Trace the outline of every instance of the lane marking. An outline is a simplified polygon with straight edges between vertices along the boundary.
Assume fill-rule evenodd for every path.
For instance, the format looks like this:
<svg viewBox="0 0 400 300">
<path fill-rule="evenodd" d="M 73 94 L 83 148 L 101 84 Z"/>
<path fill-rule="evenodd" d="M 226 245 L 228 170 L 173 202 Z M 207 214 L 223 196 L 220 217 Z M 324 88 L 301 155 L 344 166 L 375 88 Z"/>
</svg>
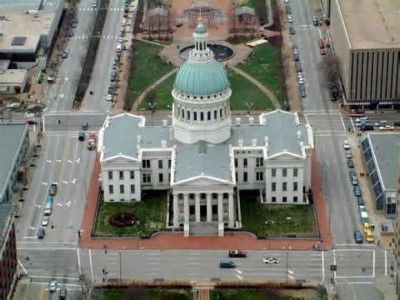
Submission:
<svg viewBox="0 0 400 300">
<path fill-rule="evenodd" d="M 325 276 L 324 263 L 325 265 L 324 258 L 324 253 L 325 252 L 321 251 L 321 256 L 322 266 L 321 264 L 322 272 L 322 282 L 326 281 L 325 280 Z"/>
<path fill-rule="evenodd" d="M 375 256 L 375 249 L 373 252 L 373 277 L 375 277 L 375 269 L 376 265 Z"/>
<path fill-rule="evenodd" d="M 387 251 L 385 250 L 384 260 L 385 264 L 384 262 L 385 268 L 385 276 L 387 276 Z"/>
<path fill-rule="evenodd" d="M 82 274 L 81 267 L 80 252 L 79 246 L 77 249 L 78 266 L 79 274 Z"/>
<path fill-rule="evenodd" d="M 92 258 L 91 249 L 89 249 L 89 258 L 90 264 L 91 274 L 91 278 L 93 284 L 94 281 L 93 273 L 93 269 Z"/>
<path fill-rule="evenodd" d="M 18 260 L 17 259 L 18 263 L 21 267 L 26 275 L 28 275 L 28 273 L 26 269 L 24 267 L 19 259 Z"/>
<path fill-rule="evenodd" d="M 336 276 L 336 278 L 343 278 L 341 279 L 350 278 L 374 278 L 374 276 L 370 275 L 358 276 L 354 275 L 350 275 L 348 276 Z"/>
<path fill-rule="evenodd" d="M 24 250 L 41 251 L 51 251 L 70 250 L 74 250 L 74 251 L 78 248 L 69 248 L 65 247 L 61 248 L 56 247 L 52 248 L 36 247 L 17 247 L 17 250 Z"/>
<path fill-rule="evenodd" d="M 59 280 L 63 279 L 70 280 L 79 281 L 79 276 L 78 278 L 72 277 L 62 277 L 52 276 L 36 275 L 32 275 L 28 276 L 31 278 L 46 279 L 59 279 Z"/>
</svg>

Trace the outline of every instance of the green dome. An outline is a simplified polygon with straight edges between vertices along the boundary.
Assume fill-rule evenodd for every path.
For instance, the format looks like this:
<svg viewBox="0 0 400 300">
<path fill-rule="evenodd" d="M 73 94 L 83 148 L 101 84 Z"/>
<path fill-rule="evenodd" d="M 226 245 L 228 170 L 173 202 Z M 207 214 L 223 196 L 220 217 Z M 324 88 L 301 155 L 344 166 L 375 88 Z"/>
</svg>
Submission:
<svg viewBox="0 0 400 300">
<path fill-rule="evenodd" d="M 217 61 L 213 59 L 203 62 L 194 62 L 189 59 L 180 68 L 176 76 L 174 84 L 174 88 L 187 94 L 194 95 L 205 95 L 218 93 L 225 90 L 230 87 L 226 72 L 223 68 Z"/>
<path fill-rule="evenodd" d="M 196 28 L 195 32 L 198 34 L 203 34 L 207 32 L 207 30 L 205 26 L 201 23 L 199 23 Z"/>
</svg>

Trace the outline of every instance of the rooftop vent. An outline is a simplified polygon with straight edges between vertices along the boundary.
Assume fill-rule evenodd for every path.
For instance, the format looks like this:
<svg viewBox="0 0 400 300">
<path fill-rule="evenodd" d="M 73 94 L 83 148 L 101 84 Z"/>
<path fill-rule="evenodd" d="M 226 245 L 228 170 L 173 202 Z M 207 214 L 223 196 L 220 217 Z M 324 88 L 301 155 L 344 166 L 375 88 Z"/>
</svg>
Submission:
<svg viewBox="0 0 400 300">
<path fill-rule="evenodd" d="M 238 145 L 239 147 L 243 147 L 244 141 L 243 139 L 239 139 L 238 141 Z"/>
<path fill-rule="evenodd" d="M 168 123 L 168 120 L 162 120 L 162 123 L 164 127 L 167 127 Z"/>
<path fill-rule="evenodd" d="M 254 138 L 252 139 L 251 140 L 251 145 L 253 146 L 257 146 L 257 140 L 258 139 Z"/>
<path fill-rule="evenodd" d="M 23 46 L 25 43 L 27 39 L 26 37 L 17 36 L 12 39 L 11 46 Z"/>
<path fill-rule="evenodd" d="M 254 125 L 254 117 L 250 116 L 249 119 L 249 123 L 250 125 Z"/>
<path fill-rule="evenodd" d="M 166 148 L 167 144 L 167 141 L 165 140 L 161 140 L 161 144 L 162 148 Z"/>
<path fill-rule="evenodd" d="M 297 136 L 298 140 L 301 140 L 302 138 L 302 134 L 300 130 L 298 131 L 297 132 Z"/>
<path fill-rule="evenodd" d="M 241 118 L 237 117 L 239 118 L 236 118 L 236 125 L 240 125 L 241 121 Z"/>
</svg>

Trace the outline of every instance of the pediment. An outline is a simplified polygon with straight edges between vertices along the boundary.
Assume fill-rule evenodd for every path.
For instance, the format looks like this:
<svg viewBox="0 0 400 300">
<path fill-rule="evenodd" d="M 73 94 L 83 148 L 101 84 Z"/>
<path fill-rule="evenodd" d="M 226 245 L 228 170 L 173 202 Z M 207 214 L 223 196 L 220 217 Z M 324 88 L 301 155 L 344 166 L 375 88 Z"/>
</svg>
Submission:
<svg viewBox="0 0 400 300">
<path fill-rule="evenodd" d="M 205 176 L 199 176 L 197 177 L 189 178 L 174 182 L 173 185 L 178 186 L 184 186 L 201 187 L 214 186 L 229 185 L 229 186 L 233 184 L 232 182 L 226 180 L 213 177 Z"/>
<path fill-rule="evenodd" d="M 290 152 L 282 152 L 275 154 L 268 157 L 267 156 L 267 160 L 272 161 L 289 161 L 298 160 L 302 160 L 304 159 L 301 155 L 292 153 Z"/>
</svg>

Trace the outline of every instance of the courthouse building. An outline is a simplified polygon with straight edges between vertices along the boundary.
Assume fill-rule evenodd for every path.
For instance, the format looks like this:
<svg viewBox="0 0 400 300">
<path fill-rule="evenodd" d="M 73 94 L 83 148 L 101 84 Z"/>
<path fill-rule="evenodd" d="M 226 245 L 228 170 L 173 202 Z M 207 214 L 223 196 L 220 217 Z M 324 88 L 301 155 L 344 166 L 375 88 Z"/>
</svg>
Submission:
<svg viewBox="0 0 400 300">
<path fill-rule="evenodd" d="M 199 232 L 223 236 L 224 228 L 240 228 L 240 190 L 260 190 L 260 202 L 266 203 L 308 204 L 305 192 L 311 187 L 311 157 L 313 149 L 313 134 L 309 124 L 301 122 L 297 114 L 280 110 L 261 114 L 257 121 L 250 117 L 246 125 L 238 118 L 232 124 L 230 106 L 231 89 L 226 72 L 214 58 L 212 51 L 207 46 L 208 34 L 206 28 L 200 23 L 193 34 L 195 46 L 190 52 L 188 60 L 181 66 L 177 74 L 172 92 L 173 99 L 172 126 L 167 126 L 167 121 L 161 126 L 146 126 L 144 117 L 125 113 L 107 118 L 99 134 L 99 144 L 102 186 L 105 202 L 120 202 L 145 201 L 142 197 L 144 190 L 167 190 L 170 196 L 166 200 L 169 204 L 170 217 L 168 224 L 171 228 L 183 228 L 185 235 L 195 234 Z"/>
</svg>

